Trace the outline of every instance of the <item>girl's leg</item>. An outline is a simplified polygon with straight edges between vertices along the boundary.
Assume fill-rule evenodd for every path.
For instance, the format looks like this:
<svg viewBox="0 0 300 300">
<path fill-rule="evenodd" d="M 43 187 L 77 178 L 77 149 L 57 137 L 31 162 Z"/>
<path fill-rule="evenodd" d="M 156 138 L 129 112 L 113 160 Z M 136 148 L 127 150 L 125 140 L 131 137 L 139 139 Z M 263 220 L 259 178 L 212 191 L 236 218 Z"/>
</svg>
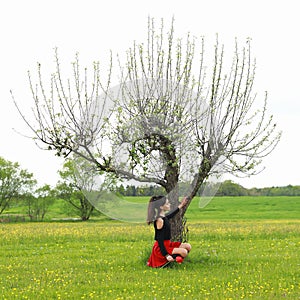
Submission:
<svg viewBox="0 0 300 300">
<path fill-rule="evenodd" d="M 182 247 L 178 247 L 180 248 L 174 248 L 172 252 L 172 254 L 178 254 L 184 258 L 188 255 L 188 250 Z"/>
<path fill-rule="evenodd" d="M 172 252 L 172 254 L 178 254 L 182 256 L 184 259 L 187 256 L 191 249 L 191 245 L 188 243 L 180 243 L 182 244 L 178 247 L 180 248 L 174 248 Z"/>
<path fill-rule="evenodd" d="M 188 243 L 182 243 L 180 246 L 180 248 L 184 248 L 185 249 L 189 252 L 191 251 L 191 245 Z"/>
</svg>

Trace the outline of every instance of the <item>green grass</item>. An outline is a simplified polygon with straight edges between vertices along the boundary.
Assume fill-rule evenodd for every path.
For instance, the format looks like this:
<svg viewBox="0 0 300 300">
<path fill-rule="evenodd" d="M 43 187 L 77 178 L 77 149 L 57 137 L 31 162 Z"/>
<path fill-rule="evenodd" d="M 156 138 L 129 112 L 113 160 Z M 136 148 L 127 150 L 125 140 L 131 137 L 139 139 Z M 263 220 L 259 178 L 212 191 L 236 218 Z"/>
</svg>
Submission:
<svg viewBox="0 0 300 300">
<path fill-rule="evenodd" d="M 186 215 L 189 221 L 206 220 L 263 220 L 268 219 L 270 220 L 274 219 L 278 220 L 291 219 L 300 219 L 300 197 L 266 197 L 268 196 L 262 197 L 245 196 L 241 197 L 215 197 L 203 208 L 199 208 L 199 204 L 200 198 L 194 198 L 187 211 Z M 127 197 L 130 201 L 146 203 L 149 201 L 149 197 Z"/>
<path fill-rule="evenodd" d="M 192 203 L 187 213 L 190 236 L 189 240 L 193 248 L 189 256 L 183 264 L 164 269 L 153 269 L 145 266 L 153 241 L 153 228 L 144 224 L 125 223 L 109 220 L 86 222 L 0 223 L 0 299 L 160 299 L 300 299 L 300 221 L 299 216 L 300 198 L 255 198 L 240 198 L 215 198 L 205 209 L 199 209 L 196 201 Z"/>
<path fill-rule="evenodd" d="M 204 219 L 227 220 L 263 220 L 267 219 L 271 220 L 274 219 L 278 220 L 291 219 L 300 219 L 300 197 L 246 197 L 216 197 L 205 207 L 201 209 L 198 208 L 199 201 L 193 201 L 190 208 L 187 213 L 188 218 L 195 220 Z"/>
</svg>

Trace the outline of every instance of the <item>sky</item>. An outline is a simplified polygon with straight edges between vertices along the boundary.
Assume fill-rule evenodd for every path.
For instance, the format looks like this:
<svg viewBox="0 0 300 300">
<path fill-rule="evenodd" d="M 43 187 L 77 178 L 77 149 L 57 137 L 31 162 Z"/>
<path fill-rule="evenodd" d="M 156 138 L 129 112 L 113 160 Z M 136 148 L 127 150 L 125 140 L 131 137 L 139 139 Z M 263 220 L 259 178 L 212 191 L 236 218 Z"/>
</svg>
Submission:
<svg viewBox="0 0 300 300">
<path fill-rule="evenodd" d="M 33 103 L 30 94 L 27 75 L 27 71 L 35 72 L 37 63 L 40 62 L 47 78 L 54 69 L 54 47 L 58 48 L 60 58 L 64 67 L 71 63 L 78 51 L 81 64 L 85 66 L 92 66 L 93 61 L 104 61 L 108 59 L 110 50 L 114 53 L 124 53 L 132 44 L 134 40 L 141 42 L 146 41 L 147 33 L 147 21 L 149 16 L 155 18 L 158 25 L 162 17 L 168 25 L 173 16 L 175 20 L 175 34 L 184 38 L 188 32 L 197 37 L 204 36 L 208 41 L 214 40 L 217 33 L 223 44 L 230 48 L 236 38 L 243 43 L 249 36 L 252 41 L 252 51 L 257 60 L 256 81 L 255 90 L 261 98 L 268 91 L 268 112 L 273 115 L 278 127 L 283 133 L 280 143 L 274 151 L 263 161 L 264 171 L 258 175 L 248 178 L 237 178 L 225 175 L 224 179 L 230 179 L 248 188 L 273 186 L 300 185 L 299 171 L 300 167 L 299 153 L 300 105 L 299 75 L 300 65 L 300 20 L 298 14 L 297 0 L 276 1 L 262 0 L 247 1 L 239 0 L 197 0 L 163 0 L 142 1 L 134 0 L 120 1 L 112 0 L 108 1 L 92 0 L 79 1 L 57 0 L 24 0 L 1 1 L 0 18 L 1 38 L 0 57 L 0 155 L 8 160 L 19 163 L 21 167 L 33 173 L 39 183 L 55 185 L 58 178 L 57 171 L 61 168 L 63 161 L 51 152 L 40 149 L 33 140 L 26 136 L 29 132 L 13 104 L 10 89 L 16 100 L 28 114 Z"/>
</svg>

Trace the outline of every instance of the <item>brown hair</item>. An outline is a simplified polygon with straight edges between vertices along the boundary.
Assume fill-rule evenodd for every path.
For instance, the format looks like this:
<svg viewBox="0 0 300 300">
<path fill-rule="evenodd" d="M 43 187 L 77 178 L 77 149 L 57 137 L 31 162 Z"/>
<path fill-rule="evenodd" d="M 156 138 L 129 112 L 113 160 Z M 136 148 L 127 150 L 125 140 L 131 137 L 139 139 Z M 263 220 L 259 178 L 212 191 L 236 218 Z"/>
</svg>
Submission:
<svg viewBox="0 0 300 300">
<path fill-rule="evenodd" d="M 158 215 L 160 211 L 160 207 L 163 206 L 166 202 L 167 198 L 164 196 L 152 196 L 150 200 L 148 206 L 148 210 L 147 221 L 148 225 L 154 222 L 158 216 Z"/>
</svg>

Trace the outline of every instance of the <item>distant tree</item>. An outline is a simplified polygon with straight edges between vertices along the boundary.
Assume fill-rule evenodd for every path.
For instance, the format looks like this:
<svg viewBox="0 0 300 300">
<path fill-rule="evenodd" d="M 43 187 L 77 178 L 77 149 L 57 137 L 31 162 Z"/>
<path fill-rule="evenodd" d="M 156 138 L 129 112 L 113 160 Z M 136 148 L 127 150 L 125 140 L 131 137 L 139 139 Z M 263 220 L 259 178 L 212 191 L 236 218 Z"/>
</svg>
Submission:
<svg viewBox="0 0 300 300">
<path fill-rule="evenodd" d="M 50 206 L 54 203 L 55 199 L 55 193 L 48 184 L 45 184 L 45 185 L 35 190 L 34 195 L 30 195 L 26 197 L 26 199 L 28 210 L 28 215 L 30 218 L 30 220 L 40 221 L 44 220 L 44 218 L 46 214 L 49 210 Z"/>
<path fill-rule="evenodd" d="M 80 172 L 80 164 L 76 163 L 76 165 L 73 160 L 69 159 L 63 164 L 63 169 L 58 172 L 62 180 L 57 183 L 56 189 L 58 196 L 66 201 L 73 209 L 76 214 L 80 216 L 81 220 L 85 221 L 89 219 L 91 215 L 94 210 L 94 207 L 87 198 L 84 192 L 85 189 L 89 189 L 90 184 L 93 180 L 93 176 L 90 177 L 85 174 L 81 174 L 81 180 L 78 179 L 78 172 Z M 81 160 L 81 164 L 84 164 L 85 162 Z"/>
<path fill-rule="evenodd" d="M 248 195 L 248 193 L 246 189 L 240 185 L 230 180 L 225 180 L 220 186 L 218 190 L 216 195 L 219 196 L 244 196 Z"/>
<path fill-rule="evenodd" d="M 155 28 L 154 21 L 149 19 L 147 43 L 134 43 L 127 53 L 127 59 L 124 63 L 120 60 L 119 84 L 117 92 L 112 87 L 112 63 L 107 75 L 100 73 L 100 63 L 94 63 L 91 85 L 86 68 L 82 76 L 78 56 L 73 64 L 74 79 L 64 82 L 60 62 L 56 51 L 56 70 L 51 79 L 48 93 L 39 63 L 37 86 L 29 75 L 34 105 L 34 118 L 27 118 L 15 102 L 22 117 L 33 132 L 35 139 L 57 154 L 67 157 L 72 152 L 91 162 L 102 172 L 115 174 L 117 177 L 160 185 L 169 195 L 172 209 L 176 207 L 179 199 L 178 184 L 188 178 L 191 183 L 188 193 L 189 203 L 182 212 L 172 219 L 172 239 L 182 239 L 183 217 L 190 202 L 202 185 L 211 175 L 228 172 L 234 175 L 253 175 L 260 171 L 259 166 L 263 158 L 272 152 L 280 139 L 280 133 L 276 133 L 276 126 L 272 117 L 267 115 L 267 94 L 256 104 L 257 95 L 253 91 L 255 72 L 255 61 L 252 57 L 250 39 L 241 49 L 236 42 L 232 60 L 227 73 L 224 58 L 224 48 L 217 39 L 213 52 L 212 64 L 208 69 L 205 60 L 204 39 L 197 40 L 188 35 L 185 42 L 174 36 L 173 21 L 169 31 L 165 34 L 163 22 L 159 31 Z M 121 152 L 124 158 L 119 160 Z"/>
<path fill-rule="evenodd" d="M 71 184 L 67 184 L 66 182 L 59 182 L 56 187 L 57 192 L 59 197 L 67 202 L 69 206 L 66 210 L 67 213 L 71 212 L 71 213 L 76 215 L 79 216 L 82 221 L 86 221 L 90 219 L 91 215 L 94 210 L 93 206 L 88 200 L 85 196 L 83 192 L 79 190 Z"/>
<path fill-rule="evenodd" d="M 137 195 L 136 191 L 136 187 L 133 185 L 127 185 L 126 188 L 126 196 L 135 196 Z"/>
<path fill-rule="evenodd" d="M 33 178 L 33 174 L 24 169 L 21 169 L 19 164 L 15 162 L 15 163 L 9 161 L 4 159 L 5 158 L 0 157 L 0 214 L 6 209 L 7 209 L 11 201 L 15 198 L 21 197 L 21 195 L 31 193 L 33 188 L 37 181 Z"/>
<path fill-rule="evenodd" d="M 120 195 L 125 196 L 126 195 L 126 191 L 124 186 L 122 183 L 117 189 L 117 191 Z"/>
</svg>

